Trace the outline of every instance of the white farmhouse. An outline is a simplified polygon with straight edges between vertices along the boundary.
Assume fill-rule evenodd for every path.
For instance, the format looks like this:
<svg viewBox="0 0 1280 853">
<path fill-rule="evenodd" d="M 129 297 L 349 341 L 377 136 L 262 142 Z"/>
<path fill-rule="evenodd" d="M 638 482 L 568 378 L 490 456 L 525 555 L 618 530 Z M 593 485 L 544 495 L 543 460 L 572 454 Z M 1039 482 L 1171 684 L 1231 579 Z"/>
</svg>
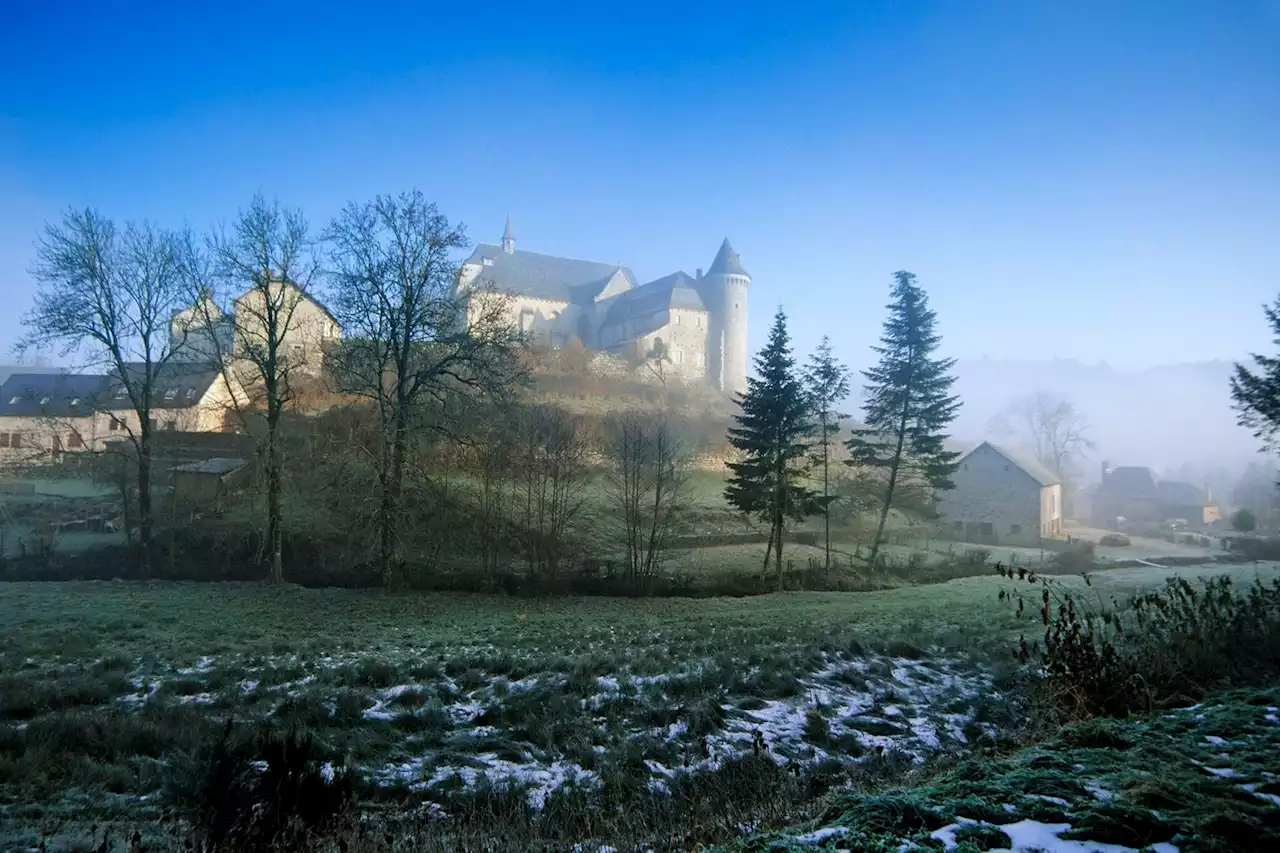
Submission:
<svg viewBox="0 0 1280 853">
<path fill-rule="evenodd" d="M 961 457 L 954 478 L 955 489 L 939 494 L 938 512 L 957 538 L 990 544 L 1036 547 L 1044 539 L 1060 538 L 1062 534 L 1062 509 L 1061 480 L 1044 466 L 1018 452 L 984 441 Z"/>
</svg>

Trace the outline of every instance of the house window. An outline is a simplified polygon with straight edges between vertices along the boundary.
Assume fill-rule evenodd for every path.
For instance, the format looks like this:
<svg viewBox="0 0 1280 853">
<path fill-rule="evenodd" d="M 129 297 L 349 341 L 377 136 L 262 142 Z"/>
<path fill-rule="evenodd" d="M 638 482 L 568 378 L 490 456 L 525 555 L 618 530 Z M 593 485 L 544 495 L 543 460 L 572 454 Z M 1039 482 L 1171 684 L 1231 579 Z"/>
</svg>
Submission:
<svg viewBox="0 0 1280 853">
<path fill-rule="evenodd" d="M 1020 535 L 1022 530 L 1021 524 L 1010 524 L 1010 535 Z"/>
<path fill-rule="evenodd" d="M 121 430 L 123 426 L 122 422 L 114 416 L 110 416 L 109 427 L 108 426 L 109 431 L 114 432 Z"/>
<path fill-rule="evenodd" d="M 14 432 L 10 434 L 10 447 L 16 449 L 23 447 L 23 433 L 19 432 Z"/>
<path fill-rule="evenodd" d="M 68 434 L 67 447 L 71 449 L 82 449 L 84 445 L 82 438 L 77 432 L 72 431 Z"/>
<path fill-rule="evenodd" d="M 982 522 L 979 526 L 980 535 L 987 537 L 994 535 L 993 524 L 989 522 Z"/>
<path fill-rule="evenodd" d="M 189 400 L 195 397 L 195 388 L 188 388 L 185 393 L 185 397 Z"/>
<path fill-rule="evenodd" d="M 174 400 L 177 396 L 178 392 L 178 388 L 170 388 L 165 390 L 164 394 L 164 398 L 166 401 L 170 401 Z"/>
<path fill-rule="evenodd" d="M 10 447 L 10 434 L 6 432 L 0 432 L 0 448 L 6 448 Z"/>
</svg>

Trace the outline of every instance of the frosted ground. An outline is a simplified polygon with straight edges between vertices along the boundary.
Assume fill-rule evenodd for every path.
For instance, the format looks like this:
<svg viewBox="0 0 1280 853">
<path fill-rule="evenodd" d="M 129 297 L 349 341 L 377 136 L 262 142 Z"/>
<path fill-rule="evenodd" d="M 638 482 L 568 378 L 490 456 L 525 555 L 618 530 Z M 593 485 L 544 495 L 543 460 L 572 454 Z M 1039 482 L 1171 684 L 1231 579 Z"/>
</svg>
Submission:
<svg viewBox="0 0 1280 853">
<path fill-rule="evenodd" d="M 880 786 L 937 760 L 954 761 L 978 745 L 1002 744 L 1017 726 L 1002 695 L 1013 643 L 1029 627 L 995 599 L 1002 582 L 994 577 L 863 594 L 789 594 L 743 599 L 679 600 L 540 600 L 206 584 L 120 583 L 4 584 L 0 608 L 0 819 L 27 839 L 49 822 L 147 820 L 161 814 L 174 769 L 203 747 L 227 718 L 314 731 L 333 767 L 351 767 L 368 795 L 440 816 L 503 789 L 525 810 L 563 810 L 567 797 L 582 816 L 598 792 L 608 801 L 708 799 L 751 791 L 750 760 L 763 755 L 799 777 Z M 797 788 L 795 797 L 770 812 L 756 801 L 724 816 L 720 834 L 794 824 L 822 802 Z M 1010 799 L 1022 812 L 938 813 L 923 835 L 909 827 L 897 835 L 920 842 L 964 817 L 1000 826 L 1026 819 L 1059 827 L 1073 816 L 1032 810 Z M 1105 598 L 1159 582 L 1168 572 L 1144 569 L 1101 573 L 1094 581 L 1095 594 Z M 778 840 L 794 847 L 809 833 L 828 830 L 827 846 L 849 842 L 852 824 L 837 814 Z M 1215 784 L 1260 786 L 1240 796 L 1273 793 L 1266 777 L 1201 757 L 1208 768 L 1241 774 L 1238 781 L 1196 770 Z M 1242 583 L 1274 567 L 1230 567 Z M 1230 741 L 1228 730 L 1204 732 Z"/>
<path fill-rule="evenodd" d="M 460 671 L 410 648 L 376 656 L 352 654 L 305 660 L 295 655 L 255 658 L 206 656 L 183 668 L 151 663 L 126 675 L 134 690 L 115 699 L 119 705 L 136 712 L 155 702 L 199 706 L 214 715 L 234 710 L 238 717 L 321 723 L 340 750 L 353 750 L 350 765 L 376 785 L 428 794 L 485 784 L 520 786 L 535 809 L 562 785 L 593 785 L 601 765 L 641 749 L 650 787 L 659 790 L 678 775 L 718 769 L 724 762 L 763 750 L 783 764 L 805 766 L 826 762 L 852 762 L 891 751 L 918 763 L 936 750 L 998 735 L 982 715 L 1000 699 L 989 674 L 969 661 L 912 650 L 910 658 L 861 649 L 816 653 L 811 670 L 779 675 L 741 661 L 706 658 L 667 672 L 635 672 L 628 667 L 595 675 L 594 668 L 524 674 L 534 662 L 504 659 L 504 674 L 475 667 Z M 467 649 L 473 657 L 498 656 L 499 648 Z"/>
</svg>

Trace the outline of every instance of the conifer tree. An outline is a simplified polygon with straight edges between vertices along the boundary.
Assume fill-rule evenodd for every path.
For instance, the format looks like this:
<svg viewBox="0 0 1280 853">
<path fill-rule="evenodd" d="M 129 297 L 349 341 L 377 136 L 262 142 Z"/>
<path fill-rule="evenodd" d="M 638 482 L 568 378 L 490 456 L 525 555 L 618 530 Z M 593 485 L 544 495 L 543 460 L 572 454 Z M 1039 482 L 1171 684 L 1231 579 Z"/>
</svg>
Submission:
<svg viewBox="0 0 1280 853">
<path fill-rule="evenodd" d="M 1247 428 L 1262 442 L 1265 449 L 1275 449 L 1280 435 L 1280 357 L 1252 354 L 1256 372 L 1237 362 L 1230 382 L 1233 407 L 1236 411 L 1239 424 Z M 1280 296 L 1274 304 L 1263 308 L 1265 317 L 1272 331 L 1275 342 L 1280 346 Z"/>
<path fill-rule="evenodd" d="M 874 570 L 888 514 L 892 507 L 896 490 L 910 480 L 937 491 L 951 488 L 959 454 L 945 449 L 946 430 L 960 407 L 959 397 L 948 394 L 955 379 L 949 373 L 955 361 L 933 356 L 941 338 L 935 331 L 936 314 L 929 308 L 927 296 L 912 273 L 900 270 L 896 274 L 880 345 L 871 347 L 881 358 L 876 366 L 863 372 L 865 378 L 864 427 L 854 430 L 846 445 L 851 455 L 846 464 L 882 472 L 886 479 L 875 540 L 872 545 L 869 566 Z"/>
<path fill-rule="evenodd" d="M 798 521 L 817 511 L 816 494 L 803 484 L 815 430 L 809 399 L 797 374 L 783 310 L 778 310 L 765 347 L 754 359 L 758 376 L 749 377 L 746 392 L 736 396 L 741 412 L 734 416 L 735 425 L 728 429 L 728 441 L 741 455 L 740 461 L 728 463 L 732 472 L 725 492 L 726 500 L 741 512 L 756 516 L 770 524 L 770 551 L 774 554 L 778 587 L 782 585 L 782 559 L 784 528 L 788 520 Z M 769 555 L 767 550 L 762 574 L 767 567 Z"/>
<path fill-rule="evenodd" d="M 821 510 L 824 516 L 824 566 L 828 571 L 831 565 L 830 506 L 836 498 L 830 492 L 830 450 L 833 441 L 840 430 L 840 422 L 849 416 L 836 411 L 835 406 L 849 395 L 850 370 L 835 358 L 828 336 L 823 336 L 805 371 L 805 382 L 811 403 L 813 415 L 817 422 L 818 442 L 813 462 L 820 467 L 822 481 Z"/>
</svg>

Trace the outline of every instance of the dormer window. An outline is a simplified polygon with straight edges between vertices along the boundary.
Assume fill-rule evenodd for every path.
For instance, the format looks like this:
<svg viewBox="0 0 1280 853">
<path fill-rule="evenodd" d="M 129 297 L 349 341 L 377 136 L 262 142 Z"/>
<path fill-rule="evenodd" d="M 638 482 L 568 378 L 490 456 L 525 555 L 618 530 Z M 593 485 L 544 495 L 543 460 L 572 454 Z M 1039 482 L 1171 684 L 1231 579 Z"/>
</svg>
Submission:
<svg viewBox="0 0 1280 853">
<path fill-rule="evenodd" d="M 174 400 L 177 396 L 178 392 L 178 388 L 168 388 L 164 394 L 164 398 L 166 401 L 170 401 Z"/>
<path fill-rule="evenodd" d="M 127 394 L 127 390 L 123 385 L 116 390 L 115 395 L 114 395 L 116 399 L 124 399 Z"/>
<path fill-rule="evenodd" d="M 185 397 L 188 399 L 193 399 L 195 396 L 195 388 L 188 388 L 185 393 Z"/>
<path fill-rule="evenodd" d="M 70 402 L 71 407 L 72 406 L 77 406 L 80 402 L 79 398 L 73 398 Z"/>
<path fill-rule="evenodd" d="M 493 265 L 493 259 L 489 258 L 483 258 L 482 264 L 487 267 Z"/>
<path fill-rule="evenodd" d="M 10 405 L 17 405 L 21 399 L 20 396 L 13 396 L 10 401 Z"/>
<path fill-rule="evenodd" d="M 40 405 L 47 405 L 51 399 L 47 396 L 43 397 L 42 397 L 40 401 Z"/>
</svg>

